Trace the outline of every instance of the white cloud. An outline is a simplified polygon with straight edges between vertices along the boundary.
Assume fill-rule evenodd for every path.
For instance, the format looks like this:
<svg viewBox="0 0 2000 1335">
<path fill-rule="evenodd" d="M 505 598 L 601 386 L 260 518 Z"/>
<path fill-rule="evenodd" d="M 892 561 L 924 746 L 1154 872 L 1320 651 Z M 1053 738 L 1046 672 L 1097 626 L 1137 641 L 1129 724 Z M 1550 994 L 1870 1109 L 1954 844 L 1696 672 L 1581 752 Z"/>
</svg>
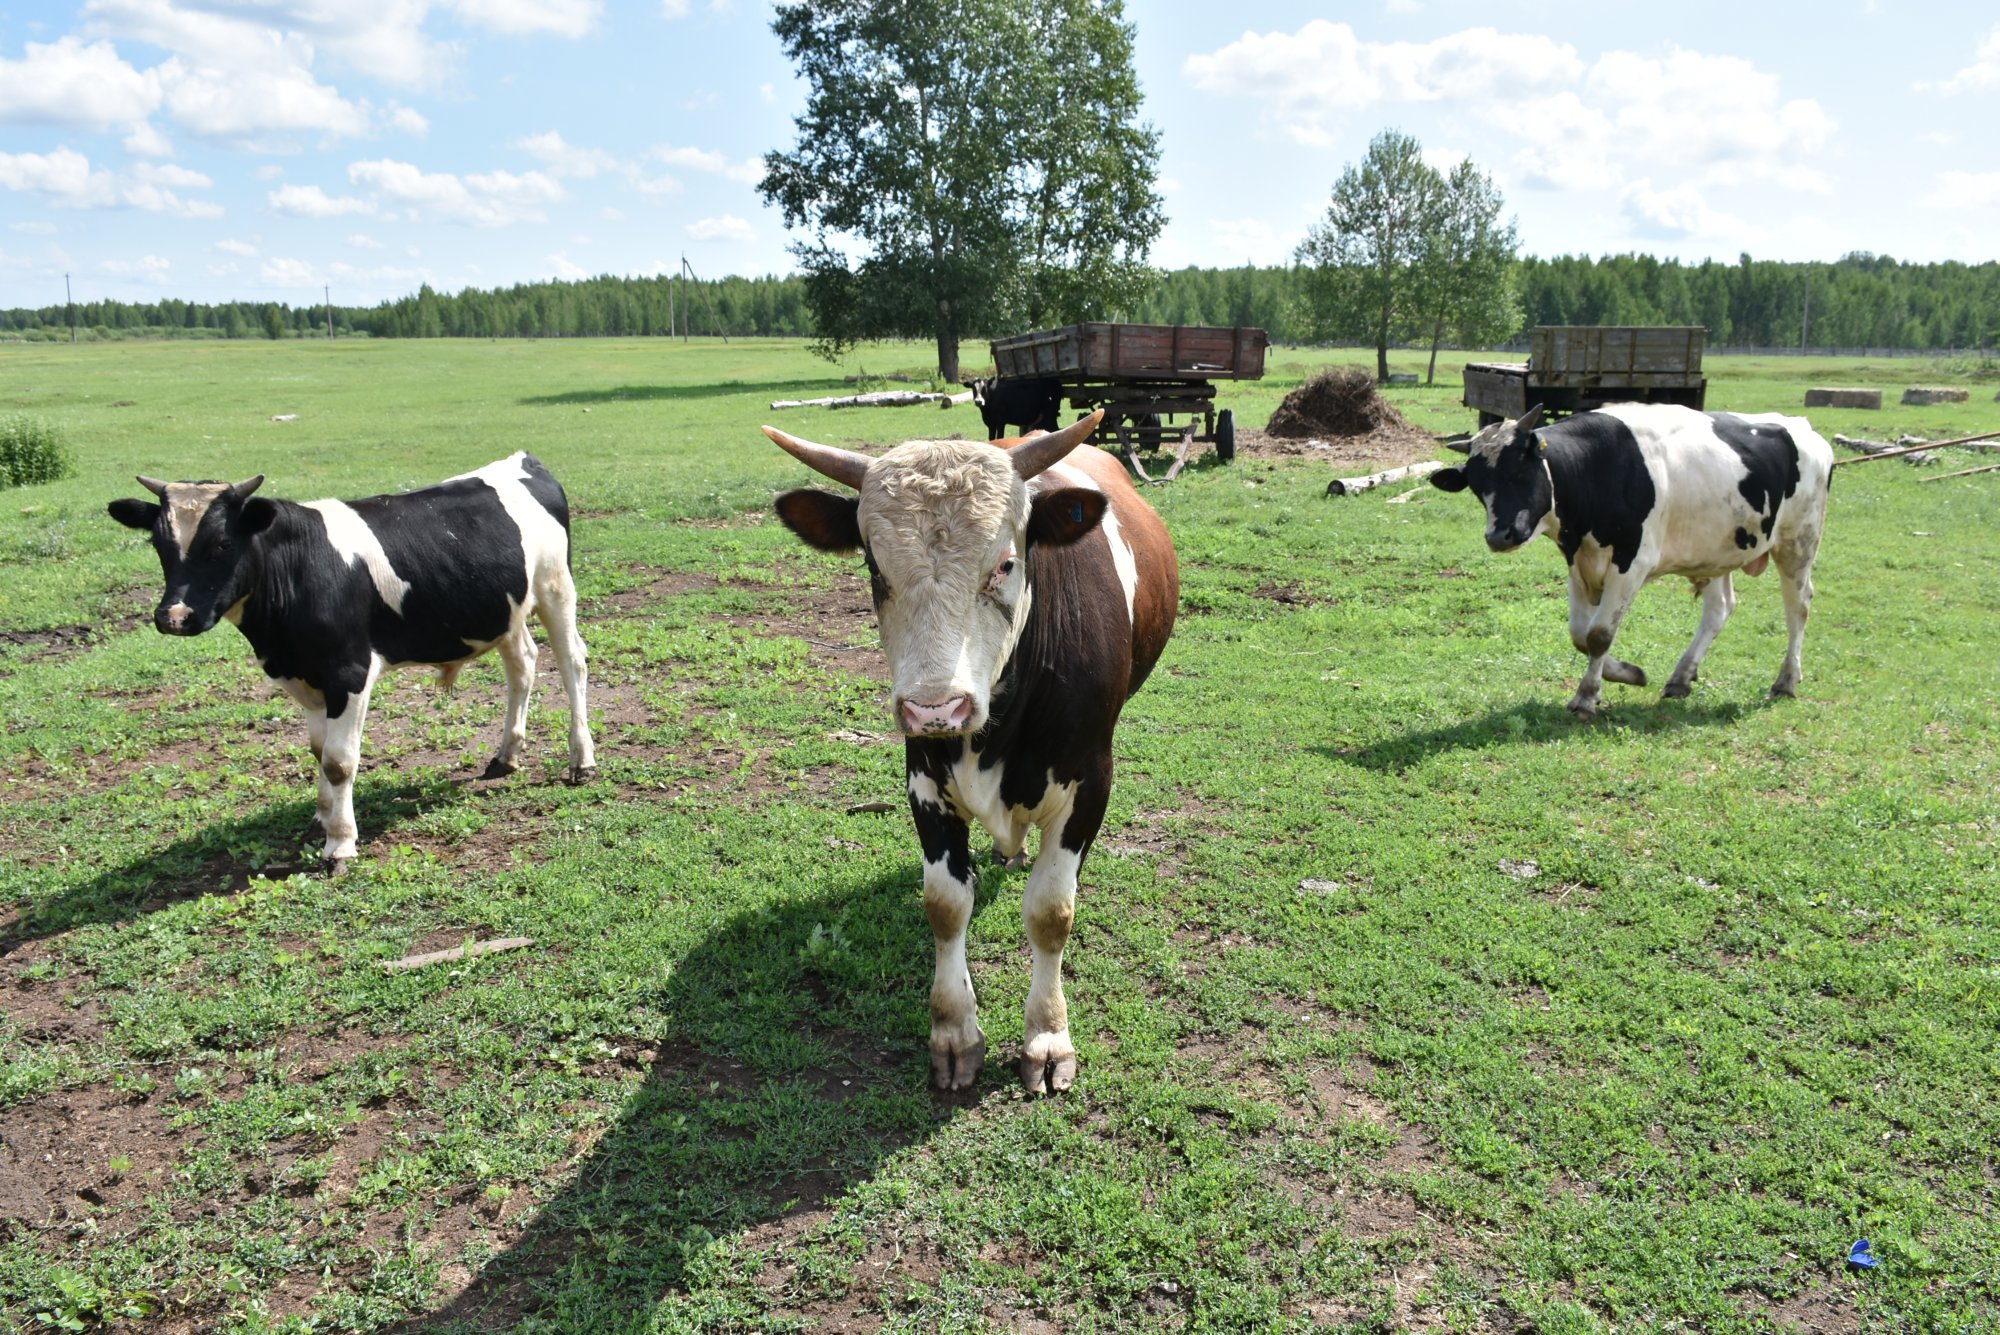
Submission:
<svg viewBox="0 0 2000 1335">
<path fill-rule="evenodd" d="M 174 148 L 168 137 L 149 122 L 142 121 L 135 126 L 122 142 L 127 153 L 137 157 L 151 157 L 166 158 L 174 156 Z"/>
<path fill-rule="evenodd" d="M 1303 228 L 1281 233 L 1264 216 L 1211 220 L 1209 228 L 1214 243 L 1203 252 L 1213 257 L 1208 263 L 1227 265 L 1245 262 L 1270 265 L 1287 263 L 1303 236 Z"/>
<path fill-rule="evenodd" d="M 428 119 L 411 107 L 399 105 L 393 105 L 387 119 L 390 126 L 399 131 L 417 137 L 427 136 L 430 127 Z"/>
<path fill-rule="evenodd" d="M 284 168 L 278 164 L 265 164 L 258 167 L 251 173 L 254 179 L 261 181 L 268 181 L 277 179 L 283 176 Z"/>
<path fill-rule="evenodd" d="M 1303 143 L 1323 147 L 1334 141 L 1332 121 L 1341 113 L 1399 103 L 1489 100 L 1501 94 L 1518 98 L 1537 86 L 1574 83 L 1584 68 L 1573 47 L 1543 36 L 1502 34 L 1491 28 L 1470 29 L 1425 43 L 1363 41 L 1348 24 L 1314 19 L 1295 33 L 1248 34 L 1215 52 L 1189 56 L 1182 67 L 1197 91 L 1239 95 L 1263 101 L 1282 132 Z"/>
<path fill-rule="evenodd" d="M 207 177 L 177 168 L 142 165 L 143 172 L 166 174 L 166 182 L 92 167 L 87 156 L 65 146 L 46 154 L 0 154 L 0 188 L 43 195 L 59 206 L 83 209 L 104 208 L 131 208 L 189 218 L 212 218 L 222 216 L 222 210 L 210 202 L 184 199 L 174 193 L 174 186 L 208 185 Z"/>
<path fill-rule="evenodd" d="M 1926 207 L 1946 211 L 1970 210 L 1989 211 L 2000 209 L 2000 172 L 1978 172 L 1948 171 L 1939 174 L 1935 187 L 1922 201 Z"/>
<path fill-rule="evenodd" d="M 547 219 L 542 206 L 567 197 L 560 183 L 538 171 L 516 174 L 503 171 L 462 176 L 448 173 L 427 173 L 411 164 L 386 159 L 353 163 L 349 169 L 350 179 L 413 209 L 444 219 L 487 228 Z"/>
<path fill-rule="evenodd" d="M 684 18 L 689 14 L 691 7 L 690 0 L 661 0 L 662 16 L 669 20 L 676 20 Z"/>
<path fill-rule="evenodd" d="M 1655 190 L 1648 178 L 1631 183 L 1621 194 L 1620 204 L 1635 235 L 1664 240 L 1719 238 L 1742 235 L 1744 225 L 1739 218 L 1712 209 L 1701 191 L 1694 186 L 1685 184 L 1662 190 Z"/>
<path fill-rule="evenodd" d="M 1938 82 L 1918 82 L 1913 86 L 1920 91 L 1931 91 L 1947 95 L 2000 88 L 2000 26 L 1996 26 L 1982 41 L 1976 52 L 1972 63 L 1954 74 L 1951 78 Z"/>
<path fill-rule="evenodd" d="M 84 10 L 94 29 L 166 49 L 196 66 L 240 77 L 276 67 L 308 71 L 320 49 L 354 71 L 397 86 L 427 86 L 441 79 L 453 66 L 457 48 L 428 39 L 420 29 L 430 5 L 427 0 L 354 0 L 353 4 L 292 0 L 277 4 L 238 3 L 233 14 L 224 4 L 182 0 L 88 0 Z"/>
<path fill-rule="evenodd" d="M 322 280 L 316 268 L 309 262 L 293 258 L 272 257 L 261 266 L 261 276 L 264 281 L 274 286 L 289 287 L 316 287 L 321 285 Z"/>
<path fill-rule="evenodd" d="M 553 175 L 560 177 L 592 178 L 603 172 L 619 170 L 621 165 L 615 156 L 603 150 L 583 148 L 568 144 L 558 132 L 551 131 L 514 141 L 512 147 L 525 151 L 543 163 Z"/>
<path fill-rule="evenodd" d="M 661 145 L 648 150 L 646 157 L 670 166 L 716 174 L 738 183 L 755 184 L 763 178 L 765 168 L 761 158 L 751 158 L 732 161 L 720 152 L 696 148 Z"/>
<path fill-rule="evenodd" d="M 579 38 L 593 31 L 603 7 L 599 0 L 454 0 L 451 6 L 461 19 L 504 34 L 515 35 L 548 32 L 562 37 Z"/>
<path fill-rule="evenodd" d="M 359 249 L 383 249 L 383 243 L 363 233 L 353 233 L 347 239 L 349 245 Z"/>
<path fill-rule="evenodd" d="M 23 60 L 0 60 L 0 123 L 62 124 L 97 130 L 142 123 L 161 103 L 159 81 L 152 73 L 142 73 L 124 61 L 110 42 L 85 43 L 76 36 L 64 36 L 53 44 L 27 43 Z"/>
<path fill-rule="evenodd" d="M 8 229 L 20 233 L 38 235 L 54 235 L 59 229 L 52 223 L 41 221 L 23 221 L 10 224 Z"/>
<path fill-rule="evenodd" d="M 365 107 L 342 99 L 334 88 L 318 83 L 305 67 L 274 65 L 248 71 L 186 65 L 177 56 L 159 67 L 168 111 L 192 133 L 207 138 L 250 144 L 266 144 L 301 131 L 352 137 L 367 134 L 372 126 Z"/>
<path fill-rule="evenodd" d="M 761 99 L 767 105 L 774 104 L 777 96 L 775 87 L 772 83 L 766 82 L 759 85 L 758 91 Z"/>
<path fill-rule="evenodd" d="M 699 241 L 727 241 L 749 243 L 757 240 L 754 231 L 746 220 L 729 214 L 725 214 L 718 217 L 700 219 L 688 225 L 685 230 L 692 239 Z"/>
<path fill-rule="evenodd" d="M 647 177 L 636 174 L 633 178 L 633 184 L 642 194 L 655 197 L 676 194 L 684 189 L 684 183 L 672 176 Z"/>
<path fill-rule="evenodd" d="M 305 218 L 323 218 L 354 214 L 371 214 L 377 211 L 375 204 L 368 200 L 355 197 L 331 197 L 318 185 L 286 185 L 269 193 L 266 200 L 274 210 L 289 216 Z"/>
<path fill-rule="evenodd" d="M 248 258 L 255 258 L 259 253 L 257 247 L 250 243 L 233 239 L 225 239 L 214 243 L 213 249 L 222 252 Z"/>
<path fill-rule="evenodd" d="M 139 163 L 131 169 L 132 178 L 148 184 L 181 189 L 205 189 L 213 187 L 214 181 L 203 173 L 174 164 Z"/>
<path fill-rule="evenodd" d="M 557 279 L 568 281 L 580 280 L 589 276 L 588 271 L 570 260 L 565 253 L 557 252 L 547 257 L 546 262 L 550 267 L 550 275 Z"/>
<path fill-rule="evenodd" d="M 608 206 L 600 210 L 600 215 L 603 220 L 613 223 L 623 222 L 626 216 L 622 210 Z"/>
<path fill-rule="evenodd" d="M 118 276 L 135 278 L 149 282 L 164 282 L 168 277 L 172 268 L 171 262 L 163 257 L 150 254 L 135 260 L 105 260 L 96 265 L 99 272 Z"/>
</svg>

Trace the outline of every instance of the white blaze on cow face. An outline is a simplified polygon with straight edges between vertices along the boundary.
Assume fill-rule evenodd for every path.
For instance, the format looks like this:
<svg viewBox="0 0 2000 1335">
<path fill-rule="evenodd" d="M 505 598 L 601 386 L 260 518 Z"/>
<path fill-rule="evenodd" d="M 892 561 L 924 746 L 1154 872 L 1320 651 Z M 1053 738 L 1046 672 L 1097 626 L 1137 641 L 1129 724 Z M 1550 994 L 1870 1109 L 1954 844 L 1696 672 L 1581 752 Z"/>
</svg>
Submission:
<svg viewBox="0 0 2000 1335">
<path fill-rule="evenodd" d="M 163 498 L 171 532 L 183 561 L 190 555 L 195 535 L 214 502 L 231 488 L 228 483 L 196 482 L 174 482 L 166 486 Z"/>
<path fill-rule="evenodd" d="M 858 522 L 874 578 L 881 637 L 892 676 L 892 707 L 898 728 L 912 735 L 969 734 L 986 725 L 993 693 L 1026 619 L 1029 603 L 1026 586 L 1028 490 L 1006 454 L 978 441 L 917 441 L 892 449 L 870 466 L 860 488 Z"/>
</svg>

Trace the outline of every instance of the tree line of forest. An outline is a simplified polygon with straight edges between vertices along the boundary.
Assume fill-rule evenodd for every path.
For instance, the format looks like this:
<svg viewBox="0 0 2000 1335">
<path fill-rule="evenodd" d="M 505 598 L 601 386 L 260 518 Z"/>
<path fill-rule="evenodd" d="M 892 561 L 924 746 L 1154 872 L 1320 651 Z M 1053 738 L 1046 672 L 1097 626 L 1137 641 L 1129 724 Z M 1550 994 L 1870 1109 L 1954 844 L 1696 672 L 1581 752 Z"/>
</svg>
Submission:
<svg viewBox="0 0 2000 1335">
<path fill-rule="evenodd" d="M 1525 330 L 1539 324 L 1692 324 L 1708 328 L 1710 346 L 1847 346 L 1915 350 L 1965 349 L 2000 345 L 2000 263 L 1907 263 L 1861 253 L 1830 263 L 1741 260 L 1690 264 L 1631 254 L 1519 259 L 1513 273 Z M 700 336 L 813 336 L 816 332 L 803 276 L 673 282 L 670 277 L 602 277 L 441 294 L 429 289 L 372 307 L 333 306 L 335 332 L 383 337 L 512 337 L 665 336 L 672 328 Z M 1261 326 L 1285 343 L 1316 341 L 1300 296 L 1302 269 L 1294 265 L 1165 270 L 1117 316 L 1146 323 Z M 265 338 L 324 336 L 327 307 L 261 302 L 199 303 L 167 298 L 157 302 L 83 301 L 74 307 L 81 336 Z M 60 305 L 0 310 L 0 336 L 68 337 L 70 309 Z M 990 338 L 1020 330 L 979 330 Z"/>
</svg>

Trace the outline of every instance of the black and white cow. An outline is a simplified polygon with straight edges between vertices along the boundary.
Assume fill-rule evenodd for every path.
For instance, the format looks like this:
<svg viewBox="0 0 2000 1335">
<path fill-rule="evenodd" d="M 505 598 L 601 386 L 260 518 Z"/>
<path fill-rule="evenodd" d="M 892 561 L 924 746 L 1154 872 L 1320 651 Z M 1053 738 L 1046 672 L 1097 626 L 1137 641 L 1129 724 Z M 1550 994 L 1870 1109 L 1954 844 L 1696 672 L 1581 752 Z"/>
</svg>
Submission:
<svg viewBox="0 0 2000 1335">
<path fill-rule="evenodd" d="M 1060 976 L 1080 868 L 1101 825 L 1112 785 L 1112 735 L 1123 705 L 1149 675 L 1172 630 L 1178 599 L 1178 563 L 1165 527 L 1111 455 L 1081 445 L 1102 417 L 1095 414 L 1058 433 L 1002 442 L 912 441 L 875 457 L 797 439 L 767 426 L 765 434 L 800 461 L 860 494 L 848 497 L 806 488 L 779 496 L 776 513 L 803 541 L 822 550 L 863 552 L 892 679 L 891 713 L 906 742 L 907 792 L 923 852 L 923 898 L 936 945 L 930 1044 L 935 1082 L 948 1090 L 972 1085 L 986 1051 L 966 962 L 966 934 L 976 890 L 968 827 L 976 820 L 993 836 L 997 854 L 1015 866 L 1030 826 L 1042 832 L 1022 907 L 1034 958 L 1019 1075 L 1030 1090 L 1060 1091 L 1072 1084 L 1076 1063 Z"/>
<path fill-rule="evenodd" d="M 1058 430 L 1063 387 L 1060 381 L 1053 378 L 1012 379 L 976 378 L 963 381 L 972 391 L 975 405 L 979 407 L 989 440 L 1008 437 L 1008 428 L 1015 425 L 1023 432 L 1038 430 L 1052 432 Z"/>
<path fill-rule="evenodd" d="M 566 494 L 534 455 L 519 453 L 468 474 L 404 494 L 298 503 L 254 495 L 263 477 L 236 484 L 138 479 L 158 500 L 120 499 L 107 507 L 114 520 L 151 533 L 166 579 L 154 623 L 163 634 L 195 636 L 228 619 L 247 637 L 265 673 L 304 708 L 310 745 L 319 766 L 317 814 L 325 835 L 324 854 L 337 867 L 356 852 L 353 788 L 370 693 L 384 668 L 408 664 L 436 666 L 448 688 L 465 663 L 498 648 L 510 691 L 501 744 L 491 772 L 512 772 L 522 753 L 537 652 L 527 618 L 541 618 L 563 677 L 570 709 L 570 774 L 579 782 L 595 773 L 594 747 L 587 725 L 585 648 L 576 630 Z"/>
<path fill-rule="evenodd" d="M 1771 695 L 1792 696 L 1801 680 L 1801 650 L 1813 593 L 1812 571 L 1827 513 L 1832 450 L 1802 417 L 1708 413 L 1674 405 L 1618 404 L 1544 425 L 1539 406 L 1522 418 L 1489 426 L 1471 440 L 1466 465 L 1430 474 L 1433 485 L 1447 491 L 1471 490 L 1486 507 L 1486 542 L 1493 551 L 1512 551 L 1542 533 L 1556 541 L 1569 566 L 1570 638 L 1590 660 L 1569 709 L 1587 719 L 1598 709 L 1602 679 L 1645 685 L 1644 670 L 1608 654 L 1636 592 L 1648 581 L 1667 574 L 1687 577 L 1703 601 L 1700 628 L 1663 689 L 1666 698 L 1688 696 L 1703 657 L 1735 607 L 1734 571 L 1756 576 L 1774 559 L 1779 570 L 1789 633 L 1788 649 Z"/>
</svg>

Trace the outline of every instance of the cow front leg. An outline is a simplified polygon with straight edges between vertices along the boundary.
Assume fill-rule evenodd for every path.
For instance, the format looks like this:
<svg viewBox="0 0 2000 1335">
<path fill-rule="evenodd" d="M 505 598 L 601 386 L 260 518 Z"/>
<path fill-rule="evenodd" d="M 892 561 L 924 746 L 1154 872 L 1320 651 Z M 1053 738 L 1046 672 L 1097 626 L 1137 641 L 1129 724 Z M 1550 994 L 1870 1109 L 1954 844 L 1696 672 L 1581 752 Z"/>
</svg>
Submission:
<svg viewBox="0 0 2000 1335">
<path fill-rule="evenodd" d="M 508 696 L 499 749 L 487 772 L 493 775 L 513 773 L 518 769 L 526 741 L 526 724 L 532 693 L 537 656 L 536 645 L 524 617 L 498 645 L 507 681 Z"/>
<path fill-rule="evenodd" d="M 932 1020 L 929 1041 L 934 1084 L 944 1090 L 962 1090 L 974 1084 L 984 1060 L 986 1040 L 977 1020 L 975 998 L 966 957 L 966 937 L 975 902 L 976 887 L 967 823 L 946 807 L 935 784 L 926 776 L 912 773 L 909 778 L 911 807 L 924 856 L 923 893 L 925 912 L 934 935 L 935 957 L 930 1006 Z"/>
<path fill-rule="evenodd" d="M 1608 576 L 1597 600 L 1581 618 L 1576 604 L 1578 592 L 1573 576 L 1571 622 L 1573 644 L 1590 659 L 1577 690 L 1567 706 L 1579 719 L 1593 718 L 1600 704 L 1602 683 L 1606 677 L 1626 684 L 1643 685 L 1646 679 L 1643 670 L 1610 656 L 1609 650 L 1638 589 L 1643 586 L 1644 576 L 1635 570 Z"/>
<path fill-rule="evenodd" d="M 1069 1089 L 1075 1078 L 1078 1058 L 1070 1035 L 1061 976 L 1062 957 L 1073 923 L 1079 870 L 1102 819 L 1109 786 L 1089 784 L 1073 795 L 1066 812 L 1044 827 L 1038 853 L 1024 893 L 1023 917 L 1032 952 L 1032 977 L 1024 1015 L 1024 1043 L 1018 1073 L 1029 1093 L 1056 1093 Z"/>
<path fill-rule="evenodd" d="M 300 679 L 279 679 L 277 685 L 299 705 L 303 713 L 316 777 L 317 796 L 314 823 L 323 831 L 330 813 L 327 804 L 328 789 L 323 779 L 317 777 L 323 761 L 328 724 L 326 699 L 323 693 Z"/>
<path fill-rule="evenodd" d="M 357 852 L 358 827 L 353 808 L 353 792 L 360 761 L 361 741 L 371 693 L 381 665 L 373 661 L 358 688 L 343 695 L 337 691 L 329 694 L 325 736 L 319 767 L 319 809 L 325 838 L 323 855 L 337 875 Z"/>
<path fill-rule="evenodd" d="M 1794 697 L 1802 677 L 1802 647 L 1814 591 L 1811 573 L 1811 557 L 1802 561 L 1780 562 L 1781 585 L 1787 620 L 1788 646 L 1780 673 L 1769 690 L 1772 697 Z"/>
<path fill-rule="evenodd" d="M 1736 606 L 1732 574 L 1725 573 L 1720 577 L 1702 582 L 1699 588 L 1702 604 L 1701 620 L 1694 638 L 1676 666 L 1662 693 L 1663 698 L 1682 698 L 1690 695 L 1692 684 L 1698 677 L 1699 666 Z"/>
</svg>

